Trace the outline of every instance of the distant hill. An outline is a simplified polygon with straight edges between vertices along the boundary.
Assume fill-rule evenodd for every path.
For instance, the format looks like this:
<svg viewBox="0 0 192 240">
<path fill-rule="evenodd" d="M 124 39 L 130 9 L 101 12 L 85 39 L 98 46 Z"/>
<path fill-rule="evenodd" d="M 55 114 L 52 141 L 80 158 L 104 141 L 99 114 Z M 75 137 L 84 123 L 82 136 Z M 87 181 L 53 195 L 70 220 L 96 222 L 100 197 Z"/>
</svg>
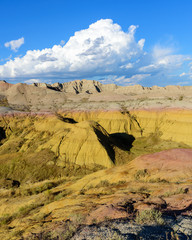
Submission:
<svg viewBox="0 0 192 240">
<path fill-rule="evenodd" d="M 0 81 L 0 96 L 5 98 L 8 106 L 15 110 L 34 111 L 36 112 L 41 111 L 52 112 L 56 110 L 66 110 L 72 108 L 78 110 L 100 110 L 104 109 L 113 110 L 121 109 L 122 105 L 126 105 L 129 109 L 142 108 L 175 107 L 174 108 L 192 108 L 191 100 L 192 86 L 172 86 L 160 87 L 156 86 L 150 87 L 144 87 L 140 85 L 128 86 L 118 86 L 114 84 L 103 84 L 98 81 L 90 80 L 77 80 L 70 82 L 49 84 L 43 83 L 34 83 L 30 85 L 24 83 L 10 84 L 5 81 Z M 0 103 L 1 106 L 6 105 Z"/>
</svg>

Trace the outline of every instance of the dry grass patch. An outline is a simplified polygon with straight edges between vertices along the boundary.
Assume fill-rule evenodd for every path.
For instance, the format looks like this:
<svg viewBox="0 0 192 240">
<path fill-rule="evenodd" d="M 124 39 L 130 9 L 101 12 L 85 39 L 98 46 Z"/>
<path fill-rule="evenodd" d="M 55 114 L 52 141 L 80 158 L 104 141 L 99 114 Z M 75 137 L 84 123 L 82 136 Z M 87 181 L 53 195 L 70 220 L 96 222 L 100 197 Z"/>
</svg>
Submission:
<svg viewBox="0 0 192 240">
<path fill-rule="evenodd" d="M 163 194 L 163 197 L 167 197 L 180 194 L 186 194 L 188 192 L 188 188 L 179 188 L 173 191 L 168 191 Z"/>
<path fill-rule="evenodd" d="M 139 211 L 136 216 L 135 220 L 137 224 L 156 224 L 160 225 L 164 224 L 164 220 L 163 220 L 161 212 L 151 209 L 153 210 L 147 210 Z"/>
</svg>

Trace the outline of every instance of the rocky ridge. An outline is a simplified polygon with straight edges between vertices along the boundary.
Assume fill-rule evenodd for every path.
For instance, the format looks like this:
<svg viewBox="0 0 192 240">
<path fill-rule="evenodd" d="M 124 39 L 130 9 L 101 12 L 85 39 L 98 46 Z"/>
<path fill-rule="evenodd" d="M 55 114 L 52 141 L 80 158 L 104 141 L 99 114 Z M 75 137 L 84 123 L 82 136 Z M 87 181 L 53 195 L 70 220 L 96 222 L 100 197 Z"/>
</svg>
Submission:
<svg viewBox="0 0 192 240">
<path fill-rule="evenodd" d="M 150 87 L 144 87 L 140 85 L 122 87 L 114 84 L 103 84 L 97 81 L 89 80 L 78 80 L 70 82 L 49 84 L 43 83 L 36 83 L 29 85 L 23 83 L 13 84 L 6 83 L 5 81 L 0 81 L 0 101 L 3 97 L 7 102 L 7 107 L 10 107 L 9 111 L 17 110 L 38 112 L 41 111 L 51 112 L 56 109 L 65 110 L 72 109 L 70 108 L 81 110 L 91 109 L 100 110 L 104 109 L 111 110 L 119 110 L 123 102 L 129 109 L 137 109 L 149 107 L 158 108 L 169 108 L 174 107 L 191 109 L 192 103 L 191 94 L 192 90 L 192 86 L 172 86 L 160 87 L 156 86 Z"/>
</svg>

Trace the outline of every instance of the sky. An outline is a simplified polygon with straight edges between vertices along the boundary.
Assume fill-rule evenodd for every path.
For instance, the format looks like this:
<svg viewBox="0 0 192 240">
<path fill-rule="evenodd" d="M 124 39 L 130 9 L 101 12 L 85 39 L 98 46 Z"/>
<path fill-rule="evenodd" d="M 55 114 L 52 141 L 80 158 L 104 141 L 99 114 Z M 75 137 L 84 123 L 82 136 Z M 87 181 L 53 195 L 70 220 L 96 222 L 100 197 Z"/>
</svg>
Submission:
<svg viewBox="0 0 192 240">
<path fill-rule="evenodd" d="M 138 84 L 145 86 L 192 85 L 192 0 L 163 0 L 159 1 L 149 0 L 81 0 L 35 0 L 31 1 L 21 0 L 0 0 L 0 79 L 13 83 L 24 82 L 30 84 L 34 82 L 44 82 L 49 83 L 70 81 L 80 79 L 98 80 L 104 83 L 113 83 L 124 86 Z"/>
</svg>

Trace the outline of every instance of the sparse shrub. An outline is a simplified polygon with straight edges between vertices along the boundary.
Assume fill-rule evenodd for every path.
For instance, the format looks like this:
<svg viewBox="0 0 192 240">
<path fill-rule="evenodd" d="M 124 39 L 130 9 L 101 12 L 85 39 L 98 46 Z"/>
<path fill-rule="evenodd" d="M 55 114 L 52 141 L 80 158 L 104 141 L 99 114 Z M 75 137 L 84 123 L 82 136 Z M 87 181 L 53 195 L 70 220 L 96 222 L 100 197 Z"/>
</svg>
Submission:
<svg viewBox="0 0 192 240">
<path fill-rule="evenodd" d="M 3 225 L 5 225 L 11 222 L 12 220 L 12 216 L 8 214 L 3 215 L 0 219 L 0 226 Z"/>
<path fill-rule="evenodd" d="M 144 186 L 142 186 L 136 191 L 141 192 L 150 192 L 148 188 Z"/>
<path fill-rule="evenodd" d="M 107 180 L 101 180 L 103 181 L 99 181 L 101 182 L 99 183 L 95 186 L 94 186 L 91 184 L 86 187 L 86 190 L 92 189 L 94 188 L 107 187 L 111 186 L 109 187 L 113 187 L 125 184 L 127 182 L 123 180 L 121 180 L 117 182 L 111 183 Z"/>
<path fill-rule="evenodd" d="M 37 215 L 36 215 L 32 218 L 33 220 L 38 222 L 41 221 L 45 220 L 46 217 L 50 215 L 45 213 L 41 213 Z"/>
<path fill-rule="evenodd" d="M 77 229 L 77 226 L 72 223 L 74 222 L 68 222 L 66 227 L 65 231 L 62 236 L 64 238 L 62 239 L 68 240 L 66 239 L 71 239 L 72 235 L 73 236 Z"/>
<path fill-rule="evenodd" d="M 24 232 L 24 230 L 19 230 L 12 232 L 12 237 L 21 237 Z"/>
<path fill-rule="evenodd" d="M 122 180 L 119 181 L 115 183 L 111 183 L 111 186 L 115 186 L 122 185 L 126 183 L 126 181 Z"/>
<path fill-rule="evenodd" d="M 38 204 L 34 204 L 26 205 L 20 208 L 19 209 L 18 214 L 17 212 L 17 217 L 23 217 L 27 215 L 33 210 L 41 206 L 42 206 L 44 205 L 40 203 Z"/>
<path fill-rule="evenodd" d="M 45 192 L 44 190 L 44 194 L 43 192 L 45 199 L 46 197 L 46 201 L 44 202 L 49 203 L 55 200 L 55 196 L 53 194 L 50 190 L 46 190 Z"/>
<path fill-rule="evenodd" d="M 180 194 L 184 194 L 188 192 L 188 188 L 183 189 L 185 188 L 179 188 L 174 191 L 168 191 L 163 194 L 164 197 L 168 197 L 174 195 Z"/>
<path fill-rule="evenodd" d="M 43 192 L 43 191 L 51 189 L 57 186 L 57 183 L 53 182 L 47 182 L 33 189 L 34 193 L 37 194 Z"/>
<path fill-rule="evenodd" d="M 119 235 L 118 234 L 116 231 L 113 235 L 112 233 L 112 236 L 106 240 L 122 240 L 125 238 Z"/>
<path fill-rule="evenodd" d="M 144 177 L 148 175 L 149 175 L 147 171 L 147 169 L 141 169 L 143 170 L 138 170 L 135 174 L 134 176 L 135 180 L 139 180 L 139 179 Z"/>
<path fill-rule="evenodd" d="M 93 218 L 92 220 L 92 224 L 96 224 L 97 222 L 96 218 Z"/>
<path fill-rule="evenodd" d="M 29 187 L 21 188 L 17 190 L 16 189 L 15 195 L 18 196 L 27 196 L 34 195 L 44 192 L 57 186 L 60 184 L 60 181 L 56 181 L 58 182 L 43 182 L 39 184 L 37 185 L 39 186 L 33 186 Z"/>
<path fill-rule="evenodd" d="M 85 220 L 85 216 L 80 213 L 73 213 L 75 214 L 71 214 L 69 217 L 73 223 L 75 223 L 77 225 L 83 224 L 81 223 Z"/>
<path fill-rule="evenodd" d="M 136 219 L 135 220 L 137 224 L 156 224 L 160 225 L 164 224 L 164 220 L 163 220 L 161 212 L 151 209 L 153 210 L 147 210 L 139 211 L 136 216 Z"/>
<path fill-rule="evenodd" d="M 87 186 L 86 190 L 88 190 L 93 188 L 95 187 L 91 184 Z"/>
<path fill-rule="evenodd" d="M 17 195 L 25 196 L 29 196 L 33 194 L 34 193 L 30 190 L 32 189 L 25 188 L 27 189 L 20 189 L 19 193 Z"/>
<path fill-rule="evenodd" d="M 80 195 L 85 195 L 86 190 L 83 188 L 80 190 Z"/>
<path fill-rule="evenodd" d="M 101 181 L 100 182 L 100 183 L 96 185 L 97 188 L 102 187 L 109 187 L 111 185 L 108 180 L 103 180 Z"/>
<path fill-rule="evenodd" d="M 179 98 L 179 101 L 182 101 L 184 97 L 182 94 Z"/>
<path fill-rule="evenodd" d="M 60 200 L 62 198 L 66 197 L 66 196 L 71 194 L 73 192 L 65 190 L 61 192 L 60 192 L 54 196 L 54 201 Z"/>
<path fill-rule="evenodd" d="M 74 235 L 77 230 L 77 228 L 81 225 L 84 220 L 84 216 L 80 214 L 74 214 L 68 217 L 72 220 L 71 221 L 67 221 L 65 227 L 64 226 L 65 231 L 63 232 L 62 237 L 61 239 L 65 240 L 70 239 Z"/>
<path fill-rule="evenodd" d="M 111 231 L 112 230 L 108 228 L 105 232 L 105 236 L 102 232 L 98 232 L 96 240 L 103 240 L 105 238 L 107 240 L 121 240 L 125 239 L 123 235 L 122 237 L 118 232 L 113 230 Z"/>
<path fill-rule="evenodd" d="M 165 179 L 156 178 L 154 179 L 150 179 L 149 182 L 152 183 L 168 183 L 170 182 Z"/>
<path fill-rule="evenodd" d="M 103 188 L 99 193 L 100 196 L 105 195 L 110 195 L 114 194 L 114 192 L 111 188 L 108 188 L 104 190 Z"/>
</svg>

